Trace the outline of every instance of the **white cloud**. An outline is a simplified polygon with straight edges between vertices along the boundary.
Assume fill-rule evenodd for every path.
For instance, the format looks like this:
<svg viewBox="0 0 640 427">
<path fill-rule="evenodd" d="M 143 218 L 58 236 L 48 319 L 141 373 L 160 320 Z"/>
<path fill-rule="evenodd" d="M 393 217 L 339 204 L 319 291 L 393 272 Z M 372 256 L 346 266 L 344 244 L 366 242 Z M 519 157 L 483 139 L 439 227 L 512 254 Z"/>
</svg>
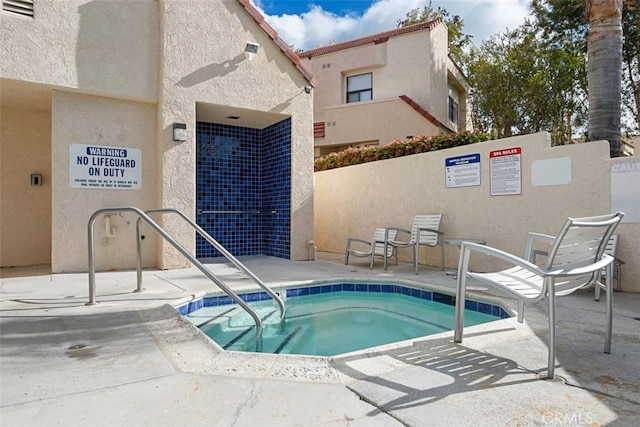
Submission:
<svg viewBox="0 0 640 427">
<path fill-rule="evenodd" d="M 440 6 L 444 8 L 452 15 L 458 15 L 464 20 L 464 32 L 473 35 L 473 40 L 476 45 L 480 45 L 482 41 L 497 33 L 503 33 L 507 30 L 513 30 L 524 23 L 525 18 L 530 17 L 529 8 L 529 0 L 452 0 L 447 1 L 433 1 L 433 8 Z"/>
<path fill-rule="evenodd" d="M 309 49 L 329 44 L 333 41 L 340 42 L 396 28 L 399 20 L 403 19 L 408 11 L 416 8 L 420 9 L 429 4 L 429 0 L 379 0 L 372 4 L 362 15 L 350 14 L 339 16 L 324 10 L 318 6 L 313 6 L 306 12 L 299 15 L 288 15 L 276 16 L 265 14 L 258 0 L 254 0 L 254 4 L 265 16 L 267 20 L 285 41 L 296 49 Z M 479 45 L 481 41 L 494 34 L 514 29 L 524 22 L 524 18 L 529 16 L 528 7 L 529 0 L 434 0 L 431 5 L 435 8 L 440 6 L 447 10 L 450 15 L 459 15 L 464 21 L 464 32 L 473 35 L 474 43 Z"/>
</svg>

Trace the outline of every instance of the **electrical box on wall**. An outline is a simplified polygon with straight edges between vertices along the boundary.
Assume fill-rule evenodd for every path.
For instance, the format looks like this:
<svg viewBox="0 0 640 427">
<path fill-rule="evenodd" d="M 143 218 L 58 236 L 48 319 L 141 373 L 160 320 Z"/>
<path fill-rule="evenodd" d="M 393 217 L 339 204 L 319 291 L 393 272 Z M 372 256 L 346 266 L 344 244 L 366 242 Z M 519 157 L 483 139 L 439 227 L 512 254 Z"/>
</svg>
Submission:
<svg viewBox="0 0 640 427">
<path fill-rule="evenodd" d="M 42 175 L 40 174 L 31 174 L 31 185 L 34 186 L 41 186 L 42 184 Z"/>
</svg>

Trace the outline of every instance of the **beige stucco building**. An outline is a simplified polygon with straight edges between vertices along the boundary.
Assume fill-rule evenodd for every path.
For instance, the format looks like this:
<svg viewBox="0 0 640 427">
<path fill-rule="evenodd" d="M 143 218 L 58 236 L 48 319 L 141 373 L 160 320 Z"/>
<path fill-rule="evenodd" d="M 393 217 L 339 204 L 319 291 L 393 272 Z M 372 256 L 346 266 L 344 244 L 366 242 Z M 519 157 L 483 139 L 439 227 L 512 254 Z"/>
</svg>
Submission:
<svg viewBox="0 0 640 427">
<path fill-rule="evenodd" d="M 1 98 L 0 169 L 0 266 L 51 264 L 52 272 L 87 271 L 87 225 L 92 213 L 104 208 L 134 206 L 142 209 L 175 208 L 194 219 L 236 255 L 263 254 L 299 260 L 308 257 L 307 241 L 313 236 L 313 148 L 312 87 L 317 84 L 312 74 L 247 0 L 139 0 L 135 1 L 41 0 L 19 2 L 17 9 L 5 1 L 0 19 L 0 94 Z M 124 213 L 96 219 L 96 266 L 98 270 L 135 267 L 135 215 Z M 186 266 L 187 260 L 149 229 L 145 229 L 143 265 L 170 268 Z M 177 241 L 199 257 L 215 256 L 187 225 L 171 215 L 156 219 Z M 185 132 L 186 136 L 174 135 L 174 126 Z"/>
<path fill-rule="evenodd" d="M 446 25 L 438 19 L 367 36 L 306 51 L 298 54 L 319 81 L 314 96 L 314 111 L 315 157 L 320 156 L 349 147 L 384 145 L 398 139 L 421 135 L 434 135 L 472 129 L 468 105 L 469 86 L 464 76 L 448 54 L 448 35 Z"/>
</svg>

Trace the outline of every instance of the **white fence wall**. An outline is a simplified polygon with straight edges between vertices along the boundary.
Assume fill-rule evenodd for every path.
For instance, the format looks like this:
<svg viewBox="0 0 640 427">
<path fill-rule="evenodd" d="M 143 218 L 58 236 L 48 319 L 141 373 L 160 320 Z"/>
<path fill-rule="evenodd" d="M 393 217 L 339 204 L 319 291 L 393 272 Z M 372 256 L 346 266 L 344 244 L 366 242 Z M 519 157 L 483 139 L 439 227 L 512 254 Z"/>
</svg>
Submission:
<svg viewBox="0 0 640 427">
<path fill-rule="evenodd" d="M 343 254 L 348 237 L 370 238 L 376 227 L 394 226 L 410 229 L 415 214 L 444 213 L 442 227 L 446 237 L 476 238 L 484 240 L 490 245 L 523 256 L 527 232 L 532 231 L 555 235 L 567 216 L 577 217 L 603 214 L 623 207 L 630 211 L 616 232 L 621 235 L 617 256 L 625 262 L 622 270 L 624 291 L 640 292 L 640 220 L 640 189 L 633 180 L 623 193 L 615 192 L 613 207 L 611 193 L 612 171 L 622 163 L 627 167 L 638 168 L 639 157 L 609 158 L 608 142 L 602 141 L 583 144 L 551 147 L 548 133 L 539 133 L 342 168 L 316 173 L 314 237 L 318 250 Z M 481 185 L 458 187 L 453 181 L 447 189 L 445 160 L 478 153 L 480 159 L 479 176 L 472 168 L 469 177 L 472 181 L 479 179 Z M 420 263 L 435 266 L 440 265 L 440 249 L 422 248 Z M 519 189 L 509 180 L 518 175 L 511 166 L 520 165 L 521 187 L 517 195 L 494 195 L 503 192 L 495 184 L 505 184 L 517 193 Z M 450 268 L 457 267 L 457 248 L 446 247 L 446 265 Z M 472 262 L 472 268 L 488 271 L 501 266 L 486 260 Z M 510 157 L 494 156 L 492 161 L 491 153 L 519 147 L 520 156 Z M 411 250 L 400 250 L 400 260 L 411 261 Z M 453 168 L 447 176 L 460 177 L 459 169 Z M 502 167 L 496 162 L 499 157 L 506 160 L 508 168 Z M 614 177 L 618 186 L 619 174 Z M 378 262 L 374 268 L 382 268 Z"/>
</svg>

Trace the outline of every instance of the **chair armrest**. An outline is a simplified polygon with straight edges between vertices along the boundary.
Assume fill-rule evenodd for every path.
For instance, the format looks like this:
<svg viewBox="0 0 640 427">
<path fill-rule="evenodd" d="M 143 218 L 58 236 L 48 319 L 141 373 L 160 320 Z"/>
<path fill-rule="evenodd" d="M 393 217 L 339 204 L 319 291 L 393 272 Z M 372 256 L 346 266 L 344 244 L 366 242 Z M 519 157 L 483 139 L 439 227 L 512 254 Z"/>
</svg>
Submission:
<svg viewBox="0 0 640 427">
<path fill-rule="evenodd" d="M 371 242 L 369 241 L 364 240 L 356 238 L 349 238 L 347 241 L 347 243 L 346 250 L 349 251 L 351 246 L 351 243 L 355 242 L 356 243 L 360 243 L 368 246 L 371 247 Z"/>
<path fill-rule="evenodd" d="M 555 240 L 555 236 L 548 235 L 534 232 L 528 232 L 527 239 L 525 249 L 525 258 L 531 262 L 535 262 L 536 255 L 548 255 L 548 252 L 543 251 L 539 250 L 533 250 L 533 246 L 534 242 L 540 242 L 552 245 Z"/>
<path fill-rule="evenodd" d="M 417 230 L 417 235 L 420 236 L 420 233 L 423 231 L 431 232 L 436 234 L 437 236 L 437 240 L 438 244 L 442 245 L 442 237 L 445 233 L 441 231 L 436 229 L 428 228 L 421 228 L 419 227 L 415 230 Z M 418 240 L 420 240 L 419 238 L 418 236 Z"/>
<path fill-rule="evenodd" d="M 445 233 L 441 231 L 436 229 L 426 228 L 422 228 L 418 227 L 417 229 L 418 233 L 421 231 L 426 231 L 435 233 L 439 235 L 443 235 Z"/>
<path fill-rule="evenodd" d="M 546 251 L 538 250 L 533 250 L 527 258 L 528 258 L 530 262 L 536 263 L 536 259 L 538 255 L 544 256 L 548 256 L 550 252 Z"/>
<path fill-rule="evenodd" d="M 524 268 L 539 276 L 543 276 L 547 275 L 547 272 L 531 262 L 527 260 L 514 255 L 499 249 L 495 248 L 489 246 L 471 242 L 463 241 L 460 250 L 460 257 L 463 257 L 468 252 L 470 257 L 471 252 L 479 252 L 491 257 L 497 258 L 516 266 Z M 465 272 L 459 272 L 459 274 L 466 274 L 466 270 Z"/>
<path fill-rule="evenodd" d="M 550 271 L 545 274 L 548 276 L 560 277 L 582 275 L 591 273 L 599 271 L 614 261 L 614 258 L 604 253 L 601 260 L 595 263 L 584 266 L 571 269 L 566 269 L 556 270 Z"/>
<path fill-rule="evenodd" d="M 529 242 L 529 240 L 534 241 L 542 241 L 546 243 L 552 244 L 555 240 L 556 237 L 554 236 L 533 232 L 529 232 L 527 238 Z"/>
<path fill-rule="evenodd" d="M 397 232 L 398 233 L 405 233 L 409 235 L 411 235 L 411 231 L 406 229 L 400 228 L 391 227 L 387 227 L 386 229 L 385 227 L 385 241 L 396 241 L 395 239 L 389 240 L 388 236 L 390 231 L 392 230 Z"/>
</svg>

